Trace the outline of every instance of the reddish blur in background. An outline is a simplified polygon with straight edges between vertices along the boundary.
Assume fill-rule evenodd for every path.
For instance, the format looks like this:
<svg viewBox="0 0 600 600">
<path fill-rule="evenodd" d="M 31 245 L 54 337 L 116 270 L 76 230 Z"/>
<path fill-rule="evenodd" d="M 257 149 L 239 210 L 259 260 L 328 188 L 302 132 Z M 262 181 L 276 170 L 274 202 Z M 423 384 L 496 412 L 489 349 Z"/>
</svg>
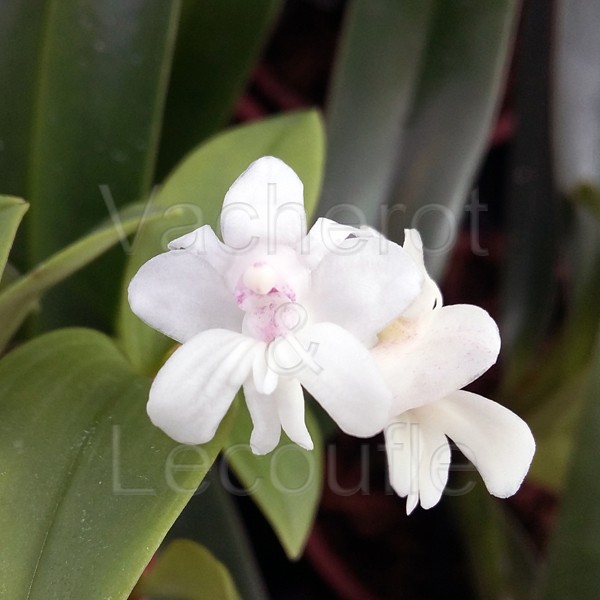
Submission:
<svg viewBox="0 0 600 600">
<path fill-rule="evenodd" d="M 338 433 L 330 441 L 324 494 L 315 528 L 310 537 L 304 557 L 296 563 L 289 563 L 269 526 L 248 498 L 238 498 L 270 595 L 277 600 L 336 598 L 347 600 L 472 598 L 471 576 L 463 547 L 455 529 L 451 494 L 446 494 L 440 504 L 427 512 L 419 508 L 408 518 L 405 513 L 405 500 L 394 496 L 386 485 L 383 437 L 366 442 Z M 502 106 L 489 139 L 489 147 L 475 186 L 482 209 L 479 213 L 479 253 L 473 254 L 468 219 L 465 223 L 441 286 L 446 303 L 474 303 L 497 315 L 500 265 L 504 256 L 505 199 L 530 184 L 551 190 L 551 180 L 547 121 L 552 1 L 527 0 L 524 4 Z M 341 0 L 289 0 L 247 88 L 236 107 L 235 121 L 244 122 L 284 111 L 317 105 L 324 109 L 331 68 L 341 26 L 345 2 Z M 532 536 L 538 552 L 544 553 L 556 513 L 558 499 L 549 491 L 528 482 L 509 503 L 510 509 Z M 470 389 L 488 396 L 497 383 L 502 365 L 495 366 Z M 477 486 L 484 486 L 476 472 L 461 473 L 461 461 L 455 448 L 452 478 L 466 477 Z M 462 470 L 469 469 L 463 458 Z M 560 315 L 560 300 L 555 311 Z"/>
</svg>

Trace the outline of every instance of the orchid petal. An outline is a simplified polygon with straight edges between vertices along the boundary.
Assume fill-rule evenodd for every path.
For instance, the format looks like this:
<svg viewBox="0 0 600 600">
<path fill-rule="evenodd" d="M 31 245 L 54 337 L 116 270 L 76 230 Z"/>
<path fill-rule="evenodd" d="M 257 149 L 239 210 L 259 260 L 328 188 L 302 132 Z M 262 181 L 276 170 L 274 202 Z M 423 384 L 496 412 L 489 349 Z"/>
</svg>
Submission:
<svg viewBox="0 0 600 600">
<path fill-rule="evenodd" d="M 450 449 L 447 439 L 442 430 L 430 421 L 423 422 L 419 417 L 418 411 L 407 411 L 392 421 L 385 429 L 386 450 L 388 459 L 390 482 L 393 488 L 399 496 L 407 497 L 406 514 L 411 513 L 420 501 L 422 507 L 428 509 L 438 503 L 447 482 L 450 459 Z"/>
<path fill-rule="evenodd" d="M 222 273 L 232 266 L 234 259 L 234 253 L 223 244 L 209 225 L 205 225 L 193 231 L 171 241 L 168 245 L 169 250 L 185 250 L 203 258 L 218 272 Z"/>
<path fill-rule="evenodd" d="M 419 409 L 419 413 L 423 412 L 427 419 L 434 421 L 457 445 L 461 451 L 474 465 L 481 475 L 489 492 L 493 495 L 503 498 L 513 495 L 519 488 L 530 466 L 535 450 L 535 441 L 527 424 L 518 416 L 498 403 L 476 394 L 464 391 L 457 391 L 435 404 Z"/>
<path fill-rule="evenodd" d="M 150 391 L 147 412 L 153 423 L 178 442 L 188 444 L 206 443 L 213 438 L 218 426 L 228 409 L 237 391 L 249 375 L 256 351 L 260 349 L 260 343 L 234 332 L 218 329 L 212 329 L 198 334 L 174 352 L 157 374 Z"/>
<path fill-rule="evenodd" d="M 403 248 L 412 259 L 418 267 L 423 277 L 423 283 L 421 291 L 419 295 L 402 314 L 402 318 L 409 319 L 418 318 L 428 313 L 435 307 L 441 307 L 442 303 L 442 295 L 437 285 L 427 272 L 425 267 L 423 246 L 420 234 L 416 229 L 406 229 Z"/>
<path fill-rule="evenodd" d="M 359 437 L 368 437 L 374 435 L 383 429 L 388 419 L 392 395 L 382 378 L 373 359 L 366 348 L 362 345 L 349 333 L 334 323 L 321 323 L 310 328 L 302 344 L 307 355 L 304 359 L 304 367 L 298 372 L 297 377 L 305 388 L 330 415 L 344 432 Z"/>
<path fill-rule="evenodd" d="M 305 424 L 305 402 L 303 392 L 300 384 L 296 379 L 289 377 L 281 377 L 278 387 L 275 393 L 277 401 L 279 415 L 283 429 L 292 442 L 296 443 L 305 449 L 312 450 L 314 447 L 311 436 Z"/>
<path fill-rule="evenodd" d="M 264 351 L 256 354 L 253 364 L 253 379 L 255 388 L 259 393 L 268 395 L 272 393 L 276 388 L 279 382 L 279 375 L 268 366 Z M 262 343 L 263 348 L 266 348 L 266 344 Z"/>
<path fill-rule="evenodd" d="M 422 275 L 412 259 L 401 247 L 380 236 L 359 237 L 340 243 L 337 251 L 326 254 L 313 273 L 311 294 L 309 303 L 313 313 L 313 322 L 326 321 L 342 326 L 366 344 L 371 346 L 376 340 L 376 334 L 402 312 L 419 294 L 422 281 Z"/>
<path fill-rule="evenodd" d="M 364 232 L 352 226 L 341 224 L 326 218 L 318 218 L 302 242 L 300 250 L 304 257 L 307 265 L 311 269 L 315 269 L 327 254 L 336 252 L 343 246 L 343 242 L 352 234 L 356 236 L 364 237 Z"/>
<path fill-rule="evenodd" d="M 439 502 L 447 482 L 451 457 L 450 447 L 444 432 L 436 426 L 435 422 L 424 421 L 419 423 L 419 428 L 421 444 L 421 456 L 419 468 L 419 497 L 422 508 L 429 509 Z M 415 417 L 419 419 L 418 409 Z"/>
<path fill-rule="evenodd" d="M 420 454 L 417 449 L 419 444 L 417 425 L 413 417 L 412 411 L 408 411 L 394 420 L 385 428 L 384 433 L 390 483 L 395 492 L 402 497 L 415 496 L 418 502 L 418 481 Z"/>
<path fill-rule="evenodd" d="M 406 410 L 436 401 L 472 382 L 487 370 L 496 360 L 501 346 L 497 325 L 487 312 L 478 307 L 470 305 L 452 305 L 443 307 L 433 312 L 430 319 L 419 320 L 408 324 L 408 330 L 396 340 L 387 338 L 372 350 L 386 380 L 394 392 L 394 412 L 399 415 Z"/>
<path fill-rule="evenodd" d="M 221 217 L 221 230 L 224 242 L 229 246 L 237 250 L 249 249 L 260 240 L 267 240 L 272 250 L 276 250 L 276 244 L 293 245 L 299 243 L 306 234 L 306 218 L 303 199 L 303 184 L 293 170 L 279 159 L 267 156 L 252 163 L 245 172 L 240 175 L 230 188 L 225 197 Z"/>
<path fill-rule="evenodd" d="M 414 510 L 417 506 L 419 502 L 419 497 L 418 493 L 412 493 L 407 496 L 406 513 L 408 515 L 410 515 Z"/>
<path fill-rule="evenodd" d="M 236 304 L 233 295 L 227 288 L 221 276 L 209 263 L 206 259 L 186 250 L 173 250 L 154 257 L 141 267 L 130 283 L 128 291 L 130 305 L 133 312 L 147 324 L 175 340 L 184 343 L 203 330 L 220 328 L 240 331 L 243 315 Z"/>
<path fill-rule="evenodd" d="M 262 394 L 256 388 L 253 381 L 250 378 L 244 385 L 244 394 L 246 402 L 253 424 L 253 429 L 250 440 L 250 445 L 253 453 L 257 455 L 263 455 L 272 451 L 279 443 L 281 431 L 281 426 L 278 409 L 276 390 L 271 394 Z"/>
</svg>

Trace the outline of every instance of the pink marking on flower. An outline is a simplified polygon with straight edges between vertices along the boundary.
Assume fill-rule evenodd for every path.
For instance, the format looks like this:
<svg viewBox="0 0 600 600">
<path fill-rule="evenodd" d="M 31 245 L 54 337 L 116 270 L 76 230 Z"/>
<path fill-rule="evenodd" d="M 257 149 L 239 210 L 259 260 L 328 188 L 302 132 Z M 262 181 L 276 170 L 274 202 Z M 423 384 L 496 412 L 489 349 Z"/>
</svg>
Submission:
<svg viewBox="0 0 600 600">
<path fill-rule="evenodd" d="M 288 334 L 291 330 L 288 312 L 282 307 L 296 302 L 296 292 L 288 285 L 280 281 L 276 271 L 269 263 L 262 261 L 257 261 L 247 268 L 239 280 L 234 292 L 234 296 L 238 307 L 246 313 L 244 320 L 244 333 L 268 343 L 280 336 Z"/>
</svg>

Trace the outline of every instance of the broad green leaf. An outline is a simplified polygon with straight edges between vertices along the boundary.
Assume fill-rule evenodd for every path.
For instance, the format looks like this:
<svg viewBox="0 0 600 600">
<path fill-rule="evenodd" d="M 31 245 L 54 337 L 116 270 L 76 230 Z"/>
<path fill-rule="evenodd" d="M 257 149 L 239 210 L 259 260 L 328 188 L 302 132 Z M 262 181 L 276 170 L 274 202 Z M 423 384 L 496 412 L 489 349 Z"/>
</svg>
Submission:
<svg viewBox="0 0 600 600">
<path fill-rule="evenodd" d="M 435 0 L 410 0 L 402 2 L 383 0 L 353 0 L 348 3 L 342 41 L 337 58 L 327 106 L 327 129 L 328 149 L 323 194 L 319 209 L 320 213 L 336 220 L 344 215 L 347 205 L 353 206 L 363 213 L 370 224 L 380 227 L 380 210 L 390 199 L 394 174 L 398 167 L 399 156 L 405 135 L 405 127 L 415 95 L 427 43 L 429 26 L 434 12 Z"/>
<path fill-rule="evenodd" d="M 33 204 L 29 221 L 30 266 L 43 260 L 77 238 L 109 214 L 113 207 L 141 200 L 150 192 L 180 6 L 179 0 L 168 2 L 141 2 L 137 0 L 48 0 L 45 5 L 43 29 L 38 58 L 39 68 L 35 101 L 35 117 L 32 128 L 27 197 Z M 40 325 L 46 327 L 83 321 L 107 324 L 111 317 L 120 281 L 118 274 L 125 256 L 116 253 L 112 258 L 76 277 L 49 297 Z M 85 319 L 79 314 L 77 303 L 82 300 L 87 304 Z M 102 300 L 96 295 L 99 283 L 103 290 Z"/>
<path fill-rule="evenodd" d="M 357 216 L 362 213 L 370 223 L 397 241 L 401 241 L 403 227 L 418 227 L 429 251 L 429 267 L 434 276 L 439 276 L 463 214 L 465 202 L 487 141 L 505 69 L 517 3 L 513 0 L 464 0 L 459 2 L 411 0 L 400 2 L 389 0 L 355 0 L 350 3 L 341 52 L 335 70 L 334 83 L 329 101 L 329 148 L 321 214 Z"/>
<path fill-rule="evenodd" d="M 4 271 L 0 280 L 0 293 L 19 278 L 21 274 L 11 262 L 7 262 Z"/>
<path fill-rule="evenodd" d="M 552 393 L 548 392 L 543 399 L 539 398 L 535 406 L 526 416 L 526 420 L 531 428 L 536 442 L 536 452 L 528 476 L 532 479 L 551 489 L 558 491 L 564 489 L 565 480 L 572 451 L 576 441 L 575 436 L 581 415 L 585 387 L 589 384 L 590 368 L 579 371 L 576 375 L 564 380 L 561 386 L 559 381 L 554 381 L 558 388 Z"/>
<path fill-rule="evenodd" d="M 541 351 L 529 344 L 530 355 L 523 356 L 523 352 L 511 357 L 512 367 L 505 379 L 504 397 L 508 403 L 518 397 L 520 410 L 528 410 L 532 418 L 537 420 L 537 411 L 546 414 L 548 400 L 585 375 L 593 350 L 599 336 L 600 304 L 597 300 L 600 295 L 600 226 L 582 206 L 575 206 L 569 234 L 568 252 L 570 279 L 568 303 L 561 329 L 554 337 L 553 343 Z M 562 410 L 549 416 L 555 423 Z"/>
<path fill-rule="evenodd" d="M 509 402 L 516 396 L 511 389 L 522 376 L 530 361 L 538 357 L 552 314 L 556 297 L 556 276 L 555 267 L 560 239 L 559 206 L 553 185 L 551 168 L 548 96 L 551 91 L 549 42 L 553 26 L 553 7 L 543 0 L 536 0 L 524 6 L 521 28 L 522 50 L 519 54 L 515 71 L 515 99 L 519 123 L 511 148 L 508 171 L 511 175 L 508 181 L 506 217 L 507 247 L 503 281 L 501 327 L 504 361 L 507 366 L 505 379 L 506 397 Z"/>
<path fill-rule="evenodd" d="M 167 548 L 161 553 L 157 561 L 148 573 L 143 576 L 136 590 L 140 593 L 149 596 L 167 597 L 179 600 L 240 600 L 240 596 L 230 575 L 226 568 L 207 548 L 193 541 L 181 539 L 171 542 Z"/>
<path fill-rule="evenodd" d="M 598 222 L 600 222 L 600 186 L 596 186 L 592 184 L 580 183 L 572 192 L 570 195 L 570 199 L 575 203 L 586 208 L 589 213 L 595 217 Z"/>
<path fill-rule="evenodd" d="M 597 324 L 600 319 L 600 223 L 591 215 L 598 214 L 600 202 L 600 67 L 596 62 L 600 51 L 600 42 L 595 24 L 600 17 L 600 5 L 583 0 L 559 1 L 556 28 L 556 53 L 552 63 L 555 67 L 552 114 L 553 118 L 553 153 L 554 171 L 560 192 L 574 205 L 572 226 L 568 232 L 571 250 L 570 271 L 572 275 L 566 324 L 551 361 L 547 361 L 552 370 L 546 368 L 549 387 L 553 385 L 557 374 L 565 378 L 573 377 L 588 361 L 598 334 Z M 536 14 L 535 27 L 539 26 Z"/>
<path fill-rule="evenodd" d="M 535 566 L 533 549 L 529 544 L 521 526 L 501 504 L 498 500 L 490 496 L 482 484 L 478 483 L 462 496 L 453 500 L 453 506 L 457 514 L 470 566 L 471 576 L 478 597 L 482 600 L 509 598 L 513 600 L 531 600 L 534 582 Z M 466 477 L 461 477 L 461 481 L 466 487 L 470 485 Z"/>
<path fill-rule="evenodd" d="M 19 198 L 8 196 L 0 196 L 0 280 L 4 271 L 13 242 L 19 225 L 23 217 L 29 206 L 28 204 Z"/>
<path fill-rule="evenodd" d="M 209 140 L 186 158 L 167 180 L 156 197 L 155 206 L 165 208 L 165 216 L 172 216 L 173 210 L 183 214 L 178 219 L 155 223 L 145 228 L 127 266 L 125 277 L 125 287 L 142 264 L 154 256 L 166 250 L 168 242 L 205 224 L 216 228 L 224 195 L 235 179 L 255 160 L 265 155 L 274 155 L 284 160 L 296 171 L 304 183 L 307 214 L 313 212 L 320 186 L 324 149 L 323 133 L 320 118 L 315 111 L 293 113 L 234 128 Z M 121 301 L 119 331 L 126 353 L 134 365 L 143 372 L 151 372 L 156 369 L 168 348 L 173 342 L 151 329 L 130 312 L 125 289 Z"/>
<path fill-rule="evenodd" d="M 221 448 L 228 423 L 224 423 L 212 443 L 201 447 L 179 446 L 151 424 L 144 410 L 151 381 L 136 375 L 110 339 L 92 330 L 70 329 L 44 335 L 10 353 L 0 363 L 0 525 L 4 542 L 0 546 L 0 596 L 14 599 L 126 598 L 166 533 L 203 478 Z"/>
<path fill-rule="evenodd" d="M 552 123 L 554 162 L 556 180 L 561 193 L 572 195 L 581 187 L 595 190 L 596 196 L 600 187 L 600 69 L 597 58 L 600 54 L 600 39 L 597 33 L 597 24 L 600 19 L 600 4 L 583 0 L 560 0 L 557 4 L 555 33 L 554 76 Z"/>
<path fill-rule="evenodd" d="M 429 252 L 429 269 L 433 276 L 440 276 L 465 211 L 477 211 L 475 203 L 465 204 L 487 145 L 494 117 L 501 98 L 502 86 L 510 55 L 518 5 L 517 0 L 464 0 L 460 2 L 437 0 L 422 69 L 402 148 L 402 156 L 393 196 L 393 203 L 407 208 L 404 224 L 420 229 Z M 390 231 L 398 240 L 402 235 L 397 228 Z"/>
<path fill-rule="evenodd" d="M 30 135 L 36 89 L 36 78 L 39 72 L 38 57 L 43 24 L 48 0 L 1 0 L 0 5 L 0 79 L 4 90 L 10 90 L 10 93 L 3 93 L 0 102 L 0 192 L 27 197 L 27 168 L 30 150 Z"/>
<path fill-rule="evenodd" d="M 572 217 L 567 234 L 567 246 L 570 251 L 569 271 L 571 275 L 565 324 L 551 353 L 538 360 L 537 348 L 531 348 L 533 358 L 523 379 L 528 385 L 529 404 L 543 404 L 546 397 L 585 368 L 598 335 L 597 324 L 600 318 L 600 305 L 597 300 L 600 293 L 600 227 L 593 215 L 597 211 L 600 183 L 600 69 L 597 64 L 600 45 L 595 22 L 600 16 L 600 5 L 580 0 L 559 2 L 556 27 L 556 50 L 553 61 L 552 149 L 554 173 L 559 190 L 571 203 Z M 540 322 L 537 315 L 549 294 L 546 286 L 531 285 L 540 278 L 541 267 L 548 271 L 547 257 L 542 256 L 523 276 L 520 289 L 528 291 L 529 302 L 523 315 L 523 294 L 513 295 L 511 289 L 507 289 L 507 297 L 512 299 L 514 309 L 522 314 L 521 321 L 527 324 L 521 336 L 527 345 L 527 333 Z M 537 228 L 549 219 L 547 198 L 539 198 L 535 219 L 523 219 L 519 196 L 519 220 L 532 223 L 521 233 L 526 240 L 531 236 L 531 224 Z M 530 17 L 532 34 L 540 30 L 539 10 Z M 522 356 L 515 356 L 516 367 L 525 363 Z M 539 105 L 532 108 L 534 114 L 539 114 Z M 529 91 L 532 82 L 528 80 L 526 84 Z M 536 140 L 535 152 L 540 153 Z M 546 15 L 550 7 L 544 5 Z M 526 252 L 520 258 L 528 258 Z"/>
<path fill-rule="evenodd" d="M 318 424 L 307 406 L 306 421 L 314 443 L 314 451 L 308 451 L 293 443 L 284 434 L 278 447 L 267 455 L 259 456 L 253 454 L 249 445 L 252 423 L 244 401 L 240 404 L 224 455 L 234 472 L 273 528 L 288 556 L 294 560 L 301 555 L 313 524 L 321 494 L 323 467 L 323 444 Z"/>
<path fill-rule="evenodd" d="M 30 272 L 22 276 L 0 293 L 0 350 L 4 347 L 45 292 L 91 262 L 118 242 L 127 243 L 126 236 L 136 231 L 142 224 L 146 225 L 159 217 L 165 219 L 163 213 L 142 205 L 133 205 L 114 215 L 114 219 L 101 228 L 57 253 L 46 261 L 40 264 Z M 101 295 L 101 290 L 97 290 L 97 295 Z"/>
<path fill-rule="evenodd" d="M 564 377 L 571 377 L 588 363 L 593 352 L 598 334 L 598 324 L 600 320 L 600 262 L 600 222 L 592 218 L 588 210 L 580 206 L 575 206 L 570 235 L 570 263 L 571 277 L 570 304 L 568 308 L 560 347 L 556 348 L 557 352 L 562 349 L 563 355 L 560 370 Z M 598 72 L 600 81 L 600 69 Z"/>
<path fill-rule="evenodd" d="M 208 473 L 199 489 L 194 495 L 168 533 L 165 542 L 183 537 L 190 538 L 203 544 L 219 560 L 227 566 L 236 585 L 243 597 L 249 600 L 267 600 L 267 594 L 253 550 L 247 535 L 245 527 L 233 496 L 241 493 L 238 489 L 238 484 L 232 480 L 226 462 L 221 460 Z"/>
<path fill-rule="evenodd" d="M 575 446 L 568 475 L 557 525 L 550 549 L 546 577 L 540 597 L 544 600 L 561 600 L 565 598 L 576 598 L 580 600 L 594 600 L 600 597 L 600 547 L 598 543 L 600 536 L 600 478 L 598 474 L 598 458 L 600 451 L 600 350 L 598 345 L 593 363 L 593 371 L 585 397 L 585 403 L 575 440 Z"/>
<path fill-rule="evenodd" d="M 281 5 L 281 0 L 184 0 L 182 8 L 161 140 L 158 169 L 159 181 L 188 152 L 209 136 L 227 124 L 235 104 Z"/>
</svg>

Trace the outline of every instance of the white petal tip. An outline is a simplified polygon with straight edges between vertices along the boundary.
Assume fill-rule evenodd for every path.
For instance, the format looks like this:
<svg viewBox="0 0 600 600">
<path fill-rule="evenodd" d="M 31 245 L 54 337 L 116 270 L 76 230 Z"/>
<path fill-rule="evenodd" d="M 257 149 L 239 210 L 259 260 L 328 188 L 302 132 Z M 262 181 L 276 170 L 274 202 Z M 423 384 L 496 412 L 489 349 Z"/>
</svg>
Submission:
<svg viewBox="0 0 600 600">
<path fill-rule="evenodd" d="M 284 430 L 291 441 L 306 450 L 314 450 L 314 445 L 311 436 L 307 429 L 303 420 L 301 422 L 295 423 L 292 429 L 288 425 L 287 429 L 284 425 Z"/>
<path fill-rule="evenodd" d="M 513 436 L 512 441 L 512 449 L 518 449 L 518 453 L 513 453 L 510 460 L 498 467 L 496 471 L 484 473 L 480 471 L 488 492 L 492 495 L 499 498 L 507 498 L 513 496 L 520 488 L 528 472 L 536 450 L 536 445 L 531 431 L 525 422 L 512 413 Z"/>
<path fill-rule="evenodd" d="M 508 477 L 502 486 L 497 485 L 493 486 L 489 485 L 484 481 L 489 493 L 494 496 L 503 499 L 508 498 L 517 493 L 524 481 L 529 467 L 527 467 L 525 473 L 519 473 L 518 477 L 513 477 L 510 481 Z"/>
<path fill-rule="evenodd" d="M 253 454 L 258 456 L 262 456 L 268 454 L 276 448 L 279 442 L 279 438 L 268 441 L 257 441 L 257 436 L 253 435 L 250 440 L 250 448 Z"/>
<path fill-rule="evenodd" d="M 522 481 L 516 488 L 512 488 L 507 490 L 498 490 L 494 491 L 488 490 L 491 495 L 500 499 L 506 499 L 514 495 L 520 488 Z"/>
<path fill-rule="evenodd" d="M 300 442 L 296 442 L 299 446 L 305 450 L 310 451 L 314 450 L 314 445 L 311 439 L 307 441 Z"/>
<path fill-rule="evenodd" d="M 263 456 L 269 453 L 271 450 L 266 449 L 262 448 L 256 446 L 251 443 L 250 446 L 252 453 L 257 456 Z"/>
<path fill-rule="evenodd" d="M 254 382 L 256 388 L 258 392 L 264 395 L 269 395 L 273 393 L 277 387 L 279 382 L 279 378 L 277 374 L 276 374 L 271 371 L 270 374 L 265 375 L 263 379 L 259 379 L 255 377 Z"/>
<path fill-rule="evenodd" d="M 192 446 L 206 444 L 213 440 L 214 435 L 201 437 L 197 436 L 192 433 L 174 428 L 165 428 L 151 418 L 152 423 L 166 435 L 173 440 L 180 444 Z"/>
<path fill-rule="evenodd" d="M 169 242 L 167 248 L 170 250 L 175 250 L 186 249 L 193 246 L 196 240 L 198 230 L 194 231 L 186 234 Z"/>
<path fill-rule="evenodd" d="M 418 494 L 411 494 L 407 497 L 406 506 L 406 514 L 409 515 L 412 513 L 418 504 L 419 497 Z"/>
<path fill-rule="evenodd" d="M 373 424 L 373 415 L 369 416 L 371 423 L 354 423 L 349 426 L 345 427 L 340 426 L 343 431 L 349 435 L 364 439 L 374 437 L 383 431 L 389 422 L 393 411 L 389 409 L 385 412 L 385 416 Z"/>
<path fill-rule="evenodd" d="M 405 248 L 409 245 L 413 247 L 419 251 L 423 251 L 423 246 L 422 239 L 418 230 L 416 229 L 405 229 L 404 232 L 405 236 L 404 247 Z"/>
<path fill-rule="evenodd" d="M 155 406 L 155 402 L 149 402 L 146 407 L 148 416 L 153 425 L 159 429 L 166 435 L 178 443 L 186 445 L 196 445 L 208 443 L 212 440 L 216 432 L 216 430 L 211 433 L 200 436 L 198 431 L 191 428 L 189 423 L 182 423 L 173 421 L 171 414 L 166 414 L 160 406 Z"/>
</svg>

